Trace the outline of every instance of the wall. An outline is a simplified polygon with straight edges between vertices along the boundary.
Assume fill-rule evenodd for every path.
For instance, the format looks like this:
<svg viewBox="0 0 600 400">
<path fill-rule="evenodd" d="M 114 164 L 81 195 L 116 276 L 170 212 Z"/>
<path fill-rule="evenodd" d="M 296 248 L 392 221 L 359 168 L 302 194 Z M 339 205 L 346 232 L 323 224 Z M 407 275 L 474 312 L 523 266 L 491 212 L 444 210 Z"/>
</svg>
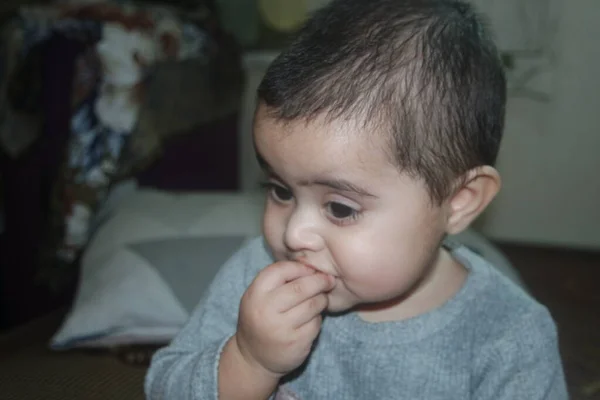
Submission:
<svg viewBox="0 0 600 400">
<path fill-rule="evenodd" d="M 506 134 L 498 166 L 504 178 L 504 189 L 480 223 L 480 229 L 491 237 L 506 240 L 600 249 L 600 101 L 600 47 L 597 40 L 600 34 L 600 8 L 595 0 L 572 0 L 561 4 L 557 10 L 558 22 L 553 38 L 551 67 L 542 82 L 537 85 L 549 94 L 549 101 L 545 103 L 517 97 L 511 98 L 508 109 Z"/>
</svg>

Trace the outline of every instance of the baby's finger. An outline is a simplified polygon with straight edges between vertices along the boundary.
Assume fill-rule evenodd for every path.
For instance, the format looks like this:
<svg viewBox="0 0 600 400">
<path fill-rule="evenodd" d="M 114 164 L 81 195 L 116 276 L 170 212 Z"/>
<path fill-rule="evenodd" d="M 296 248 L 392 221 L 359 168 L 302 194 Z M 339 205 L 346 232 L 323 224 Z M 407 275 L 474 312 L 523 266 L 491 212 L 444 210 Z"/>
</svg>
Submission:
<svg viewBox="0 0 600 400">
<path fill-rule="evenodd" d="M 287 283 L 309 275 L 313 275 L 317 272 L 315 270 L 301 263 L 292 261 L 281 261 L 270 265 L 261 271 L 255 279 L 255 285 L 260 288 L 261 291 L 269 292 L 281 287 Z"/>
<path fill-rule="evenodd" d="M 328 306 L 328 298 L 326 294 L 322 293 L 308 299 L 286 312 L 283 317 L 289 322 L 294 329 L 297 329 L 308 323 L 320 315 Z"/>
<path fill-rule="evenodd" d="M 314 317 L 303 325 L 296 329 L 296 335 L 304 338 L 309 340 L 308 345 L 312 347 L 312 343 L 316 338 L 321 330 L 322 322 L 322 316 L 323 315 L 319 314 Z"/>
<path fill-rule="evenodd" d="M 323 273 L 316 273 L 311 275 L 302 277 L 289 282 L 273 291 L 272 294 L 273 301 L 278 312 L 285 312 L 295 307 L 316 295 L 330 291 L 333 287 L 333 278 Z"/>
</svg>

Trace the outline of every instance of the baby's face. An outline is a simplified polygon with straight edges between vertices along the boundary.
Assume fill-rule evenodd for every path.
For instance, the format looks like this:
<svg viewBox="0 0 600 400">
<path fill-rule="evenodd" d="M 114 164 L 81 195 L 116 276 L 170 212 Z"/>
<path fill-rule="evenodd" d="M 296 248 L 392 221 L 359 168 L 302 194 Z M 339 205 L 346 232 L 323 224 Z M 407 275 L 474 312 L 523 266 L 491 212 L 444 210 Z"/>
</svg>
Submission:
<svg viewBox="0 0 600 400">
<path fill-rule="evenodd" d="M 382 304 L 407 295 L 420 285 L 438 258 L 440 241 L 445 231 L 446 218 L 444 208 L 431 205 L 425 186 L 401 173 L 387 158 L 383 149 L 384 140 L 376 135 L 359 134 L 349 122 L 302 122 L 280 123 L 267 116 L 265 110 L 259 110 L 255 121 L 254 138 L 258 157 L 263 165 L 268 187 L 263 223 L 264 236 L 277 260 L 298 260 L 336 278 L 336 287 L 329 294 L 329 312 L 340 312 L 364 304 Z"/>
</svg>

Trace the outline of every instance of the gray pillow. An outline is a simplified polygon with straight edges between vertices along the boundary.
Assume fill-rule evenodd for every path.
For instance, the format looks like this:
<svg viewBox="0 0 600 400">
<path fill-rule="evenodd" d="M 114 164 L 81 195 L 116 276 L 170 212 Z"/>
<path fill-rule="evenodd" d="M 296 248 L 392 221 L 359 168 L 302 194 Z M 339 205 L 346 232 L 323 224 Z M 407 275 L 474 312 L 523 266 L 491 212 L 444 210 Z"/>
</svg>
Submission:
<svg viewBox="0 0 600 400">
<path fill-rule="evenodd" d="M 74 305 L 61 328 L 52 339 L 51 348 L 58 350 L 79 347 L 100 347 L 129 344 L 143 344 L 166 343 L 174 337 L 185 322 L 220 268 L 226 261 L 244 242 L 246 236 L 218 236 L 214 237 L 181 237 L 153 240 L 125 245 L 111 256 L 97 260 L 103 264 L 87 270 L 92 273 L 83 274 Z"/>
<path fill-rule="evenodd" d="M 241 236 L 230 236 L 232 237 L 175 238 L 139 243 L 130 246 L 130 248 L 148 261 L 160 275 L 165 283 L 169 286 L 181 304 L 188 312 L 192 311 L 199 301 L 201 296 L 209 286 L 220 266 L 241 246 L 246 237 Z"/>
</svg>

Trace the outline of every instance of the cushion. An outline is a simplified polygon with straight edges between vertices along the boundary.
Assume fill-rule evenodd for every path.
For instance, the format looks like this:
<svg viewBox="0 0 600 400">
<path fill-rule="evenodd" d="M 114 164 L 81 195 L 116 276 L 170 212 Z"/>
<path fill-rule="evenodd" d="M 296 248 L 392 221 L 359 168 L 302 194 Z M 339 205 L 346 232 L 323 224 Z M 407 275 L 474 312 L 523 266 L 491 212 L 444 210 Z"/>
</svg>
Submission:
<svg viewBox="0 0 600 400">
<path fill-rule="evenodd" d="M 177 194 L 144 189 L 135 191 L 114 205 L 110 215 L 97 230 L 82 258 L 81 277 L 73 306 L 60 328 L 51 340 L 51 348 L 59 350 L 81 347 L 100 347 L 135 344 L 163 344 L 171 340 L 187 320 L 221 265 L 247 240 L 259 234 L 263 205 L 263 194 Z M 489 241 L 475 231 L 467 231 L 452 238 L 454 242 L 466 245 L 491 263 L 516 282 L 520 283 L 517 273 L 500 251 Z"/>
<path fill-rule="evenodd" d="M 58 331 L 51 340 L 51 347 L 58 350 L 76 347 L 99 347 L 132 344 L 158 344 L 170 341 L 185 322 L 219 268 L 246 240 L 259 234 L 263 200 L 261 195 L 209 194 L 173 194 L 156 191 L 141 190 L 123 199 L 110 216 L 97 231 L 82 259 L 80 281 L 72 308 Z"/>
</svg>

